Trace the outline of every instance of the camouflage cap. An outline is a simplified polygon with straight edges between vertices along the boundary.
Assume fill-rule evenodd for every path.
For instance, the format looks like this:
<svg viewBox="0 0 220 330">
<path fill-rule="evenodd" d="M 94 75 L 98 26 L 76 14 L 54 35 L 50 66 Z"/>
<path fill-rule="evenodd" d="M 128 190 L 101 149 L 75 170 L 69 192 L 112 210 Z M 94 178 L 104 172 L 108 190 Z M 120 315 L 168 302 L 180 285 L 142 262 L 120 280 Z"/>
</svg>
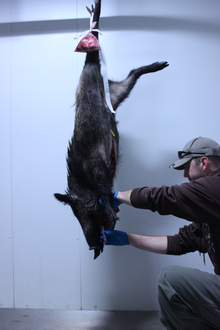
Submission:
<svg viewBox="0 0 220 330">
<path fill-rule="evenodd" d="M 179 159 L 170 165 L 168 166 L 175 169 L 180 170 L 184 169 L 184 165 L 190 160 L 193 158 L 205 156 L 220 156 L 220 147 L 218 143 L 213 140 L 209 138 L 203 137 L 200 137 L 193 139 L 188 142 L 183 149 L 183 151 L 178 151 L 178 157 Z"/>
</svg>

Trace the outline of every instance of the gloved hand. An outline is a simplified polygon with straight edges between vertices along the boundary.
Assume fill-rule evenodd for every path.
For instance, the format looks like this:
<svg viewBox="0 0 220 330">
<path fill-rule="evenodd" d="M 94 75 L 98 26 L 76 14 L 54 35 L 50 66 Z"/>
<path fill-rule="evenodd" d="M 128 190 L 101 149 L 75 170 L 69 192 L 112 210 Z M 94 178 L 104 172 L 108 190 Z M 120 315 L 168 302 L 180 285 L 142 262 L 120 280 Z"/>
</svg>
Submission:
<svg viewBox="0 0 220 330">
<path fill-rule="evenodd" d="M 101 234 L 100 241 L 101 242 L 103 243 L 105 238 L 107 239 L 107 242 L 105 242 L 105 245 L 111 245 L 120 246 L 129 245 L 129 242 L 128 237 L 126 232 L 124 232 L 116 230 L 105 230 L 104 233 L 105 233 L 105 237 L 102 236 L 104 236 L 102 232 Z"/>
<path fill-rule="evenodd" d="M 113 199 L 113 208 L 115 209 L 119 208 L 117 207 L 123 203 L 121 202 L 117 199 L 118 192 L 119 192 L 118 190 L 115 194 L 114 192 Z M 99 200 L 100 205 L 104 207 L 105 207 L 105 205 L 101 197 Z"/>
</svg>

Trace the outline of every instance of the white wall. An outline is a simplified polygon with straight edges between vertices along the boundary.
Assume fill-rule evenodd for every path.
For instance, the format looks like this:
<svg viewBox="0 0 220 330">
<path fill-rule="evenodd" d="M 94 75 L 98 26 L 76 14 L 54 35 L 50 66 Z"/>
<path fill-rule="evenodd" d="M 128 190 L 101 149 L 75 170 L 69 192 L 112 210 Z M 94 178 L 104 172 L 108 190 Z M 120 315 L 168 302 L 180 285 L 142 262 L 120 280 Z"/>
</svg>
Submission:
<svg viewBox="0 0 220 330">
<path fill-rule="evenodd" d="M 179 257 L 155 255 L 128 247 L 106 247 L 103 254 L 94 262 L 93 252 L 89 251 L 81 230 L 70 209 L 57 202 L 53 196 L 53 192 L 63 192 L 66 187 L 66 152 L 68 141 L 71 137 L 74 123 L 74 105 L 75 92 L 84 61 L 85 55 L 74 53 L 73 34 L 88 28 L 89 20 L 85 6 L 90 6 L 91 1 L 49 0 L 39 1 L 17 0 L 6 0 L 0 7 L 0 157 L 1 161 L 0 182 L 0 307 L 9 307 L 129 310 L 157 310 L 156 280 L 163 267 L 170 264 L 186 265 L 213 273 L 213 268 L 208 259 L 206 268 L 197 253 Z M 177 150 L 181 150 L 187 141 L 198 136 L 206 136 L 220 142 L 219 120 L 220 32 L 219 16 L 220 4 L 215 0 L 192 1 L 158 0 L 140 1 L 103 1 L 101 26 L 108 66 L 109 77 L 118 80 L 123 79 L 132 68 L 158 61 L 166 60 L 171 65 L 161 72 L 141 77 L 130 96 L 118 110 L 117 117 L 121 139 L 121 160 L 114 189 L 128 189 L 145 185 L 159 186 L 163 184 L 169 185 L 183 182 L 182 172 L 169 169 L 168 165 L 176 160 Z M 170 216 L 162 217 L 149 211 L 142 211 L 122 205 L 116 229 L 151 235 L 173 234 L 187 222 Z"/>
</svg>

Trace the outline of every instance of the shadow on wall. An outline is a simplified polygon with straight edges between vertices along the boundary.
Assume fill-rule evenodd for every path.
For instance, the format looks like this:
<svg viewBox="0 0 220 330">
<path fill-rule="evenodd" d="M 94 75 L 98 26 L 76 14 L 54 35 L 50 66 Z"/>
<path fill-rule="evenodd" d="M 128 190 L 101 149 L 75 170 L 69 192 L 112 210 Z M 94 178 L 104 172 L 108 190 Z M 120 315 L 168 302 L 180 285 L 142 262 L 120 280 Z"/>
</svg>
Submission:
<svg viewBox="0 0 220 330">
<path fill-rule="evenodd" d="M 169 186 L 182 183 L 187 181 L 187 179 L 183 177 L 183 171 L 177 171 L 169 168 L 169 164 L 176 160 L 175 156 L 175 152 L 172 154 L 164 150 L 156 160 L 151 156 L 151 152 L 149 148 L 145 155 L 143 154 L 145 147 L 140 146 L 137 140 L 128 136 L 120 136 L 120 144 L 122 151 L 121 159 L 120 159 L 115 186 L 115 191 L 120 190 L 128 190 L 143 186 L 156 187 L 160 187 L 163 185 Z M 171 215 L 163 216 L 156 212 L 152 212 L 148 210 L 144 210 L 138 209 L 124 205 L 122 205 L 118 215 L 120 220 L 117 223 L 117 227 L 116 229 L 139 234 L 150 235 L 171 235 L 177 233 L 180 227 L 188 223 L 186 220 L 177 218 Z M 154 146 L 150 146 L 157 148 L 156 141 Z M 124 149 L 126 152 L 122 153 Z"/>
<path fill-rule="evenodd" d="M 164 150 L 162 154 L 160 151 L 159 162 L 157 157 L 156 161 L 151 155 L 150 150 L 147 146 L 142 148 L 141 147 L 139 142 L 134 137 L 120 135 L 120 148 L 121 156 L 119 162 L 116 183 L 115 185 L 118 189 L 123 190 L 132 189 L 136 187 L 146 186 L 150 186 L 159 187 L 163 185 L 169 186 L 175 184 L 180 184 L 186 180 L 183 176 L 183 171 L 177 171 L 170 168 L 169 167 L 170 164 L 177 159 L 177 150 L 171 153 Z M 151 145 L 151 149 L 152 147 L 158 149 L 156 142 L 154 146 Z"/>
<path fill-rule="evenodd" d="M 198 33 L 220 34 L 220 24 L 213 22 L 204 22 L 181 18 L 172 18 L 152 16 L 118 16 L 116 17 L 105 17 L 101 18 L 101 30 L 106 31 L 141 30 L 145 31 L 149 30 L 154 31 L 187 31 L 191 33 L 195 32 Z M 58 33 L 66 33 L 76 31 L 88 30 L 88 18 L 81 18 L 79 19 L 72 19 L 40 21 L 24 22 L 0 23 L 0 37 L 28 35 Z"/>
</svg>

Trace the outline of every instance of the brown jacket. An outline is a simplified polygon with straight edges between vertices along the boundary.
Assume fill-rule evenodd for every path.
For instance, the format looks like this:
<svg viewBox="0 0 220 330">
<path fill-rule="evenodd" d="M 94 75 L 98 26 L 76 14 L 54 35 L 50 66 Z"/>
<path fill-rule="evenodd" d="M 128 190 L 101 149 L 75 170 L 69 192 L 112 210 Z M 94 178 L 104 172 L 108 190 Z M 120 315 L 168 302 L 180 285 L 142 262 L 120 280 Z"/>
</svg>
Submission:
<svg viewBox="0 0 220 330">
<path fill-rule="evenodd" d="M 220 169 L 207 176 L 179 185 L 174 185 L 170 187 L 164 186 L 159 188 L 153 187 L 146 187 L 134 189 L 131 194 L 131 203 L 134 207 L 148 209 L 154 212 L 156 211 L 162 215 L 166 215 L 170 214 L 187 220 L 193 223 L 180 229 L 178 234 L 172 236 L 168 236 L 168 249 L 167 254 L 179 255 L 198 250 L 204 253 L 208 252 L 211 260 L 214 266 L 214 270 L 216 274 L 220 275 Z"/>
</svg>

